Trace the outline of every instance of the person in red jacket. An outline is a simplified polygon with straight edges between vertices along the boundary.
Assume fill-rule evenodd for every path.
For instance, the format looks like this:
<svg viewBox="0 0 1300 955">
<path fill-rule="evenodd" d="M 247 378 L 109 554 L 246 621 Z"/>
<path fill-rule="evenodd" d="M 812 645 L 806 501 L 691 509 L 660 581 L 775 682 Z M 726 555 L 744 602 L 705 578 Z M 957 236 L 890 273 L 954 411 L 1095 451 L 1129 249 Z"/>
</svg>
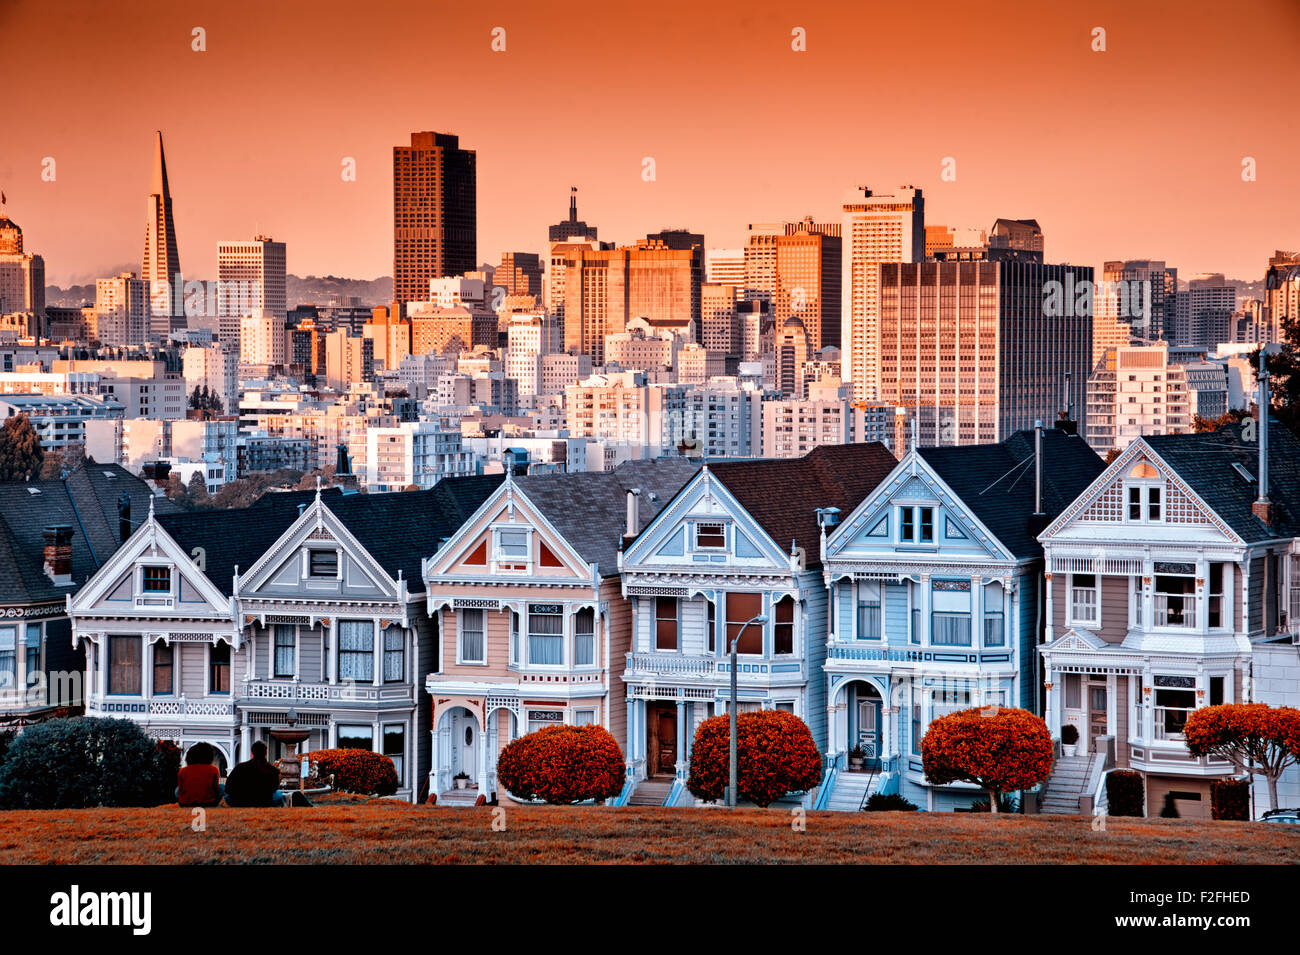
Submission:
<svg viewBox="0 0 1300 955">
<path fill-rule="evenodd" d="M 179 771 L 176 795 L 179 806 L 196 806 L 211 807 L 220 805 L 225 793 L 225 787 L 219 782 L 219 771 L 213 763 L 214 751 L 210 744 L 200 742 L 192 746 L 186 754 L 186 765 Z"/>
</svg>

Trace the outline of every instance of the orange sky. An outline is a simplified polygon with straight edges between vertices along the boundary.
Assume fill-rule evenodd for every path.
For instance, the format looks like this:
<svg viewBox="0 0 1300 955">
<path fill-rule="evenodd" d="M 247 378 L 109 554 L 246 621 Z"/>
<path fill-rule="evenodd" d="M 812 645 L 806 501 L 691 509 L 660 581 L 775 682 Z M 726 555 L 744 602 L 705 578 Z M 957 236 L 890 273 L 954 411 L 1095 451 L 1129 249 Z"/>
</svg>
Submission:
<svg viewBox="0 0 1300 955">
<path fill-rule="evenodd" d="M 861 182 L 883 190 L 908 182 L 925 189 L 928 222 L 987 228 L 997 216 L 1038 218 L 1050 260 L 1099 265 L 1105 258 L 1163 257 L 1184 275 L 1205 270 L 1258 279 L 1273 248 L 1300 248 L 1300 132 L 1295 95 L 1300 72 L 1300 3 L 1296 0 L 1128 2 L 903 3 L 883 12 L 864 2 L 797 3 L 748 0 L 609 3 L 283 0 L 266 3 L 160 0 L 114 3 L 0 0 L 0 38 L 8 85 L 0 128 L 0 182 L 30 250 L 43 254 L 50 282 L 84 281 L 141 258 L 153 129 L 164 130 L 182 264 L 188 276 L 212 275 L 217 241 L 265 233 L 287 242 L 290 272 L 369 278 L 391 273 L 391 148 L 419 128 L 457 133 L 478 155 L 479 260 L 495 261 L 503 249 L 541 251 L 546 226 L 565 215 L 569 185 L 579 185 L 580 213 L 610 240 L 627 241 L 668 226 L 703 231 L 710 246 L 739 246 L 747 223 L 802 216 L 835 217 L 846 190 Z M 1107 53 L 1090 51 L 1092 27 L 1107 28 Z M 791 52 L 790 30 L 806 28 L 808 52 Z M 357 182 L 340 181 L 340 161 L 357 158 Z M 207 53 L 190 51 L 194 26 L 207 29 Z M 489 49 L 494 26 L 506 27 L 506 53 Z M 1258 182 L 1240 179 L 1245 155 L 1257 159 Z M 957 181 L 940 181 L 941 161 L 956 158 Z M 656 159 L 657 181 L 640 179 L 643 156 Z M 56 181 L 41 181 L 41 161 L 56 159 Z"/>
</svg>

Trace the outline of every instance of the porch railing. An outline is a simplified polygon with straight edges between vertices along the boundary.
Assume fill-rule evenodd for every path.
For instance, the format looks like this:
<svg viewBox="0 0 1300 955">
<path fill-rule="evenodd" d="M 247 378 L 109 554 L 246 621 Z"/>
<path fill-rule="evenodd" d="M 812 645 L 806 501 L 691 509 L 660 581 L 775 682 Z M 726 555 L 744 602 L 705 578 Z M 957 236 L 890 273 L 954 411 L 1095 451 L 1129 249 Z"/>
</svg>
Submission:
<svg viewBox="0 0 1300 955">
<path fill-rule="evenodd" d="M 410 684 L 400 683 L 375 685 L 367 683 L 345 682 L 332 684 L 326 683 L 307 683 L 291 681 L 256 681 L 243 681 L 240 700 L 252 702 L 272 701 L 304 705 L 357 702 L 413 702 L 414 690 Z"/>
<path fill-rule="evenodd" d="M 673 654 L 627 653 L 627 670 L 673 676 L 690 676 L 709 677 L 718 674 L 718 660 L 712 657 Z"/>
</svg>

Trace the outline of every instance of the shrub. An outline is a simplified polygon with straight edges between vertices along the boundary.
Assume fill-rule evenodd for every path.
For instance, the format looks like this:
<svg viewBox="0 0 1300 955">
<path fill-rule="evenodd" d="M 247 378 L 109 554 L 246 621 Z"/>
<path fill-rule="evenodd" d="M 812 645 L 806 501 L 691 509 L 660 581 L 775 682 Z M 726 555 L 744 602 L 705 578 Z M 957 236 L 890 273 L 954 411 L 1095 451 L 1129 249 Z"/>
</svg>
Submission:
<svg viewBox="0 0 1300 955">
<path fill-rule="evenodd" d="M 1250 784 L 1246 779 L 1224 779 L 1211 782 L 1211 798 L 1212 818 L 1218 820 L 1228 820 L 1249 821 L 1249 806 Z"/>
<path fill-rule="evenodd" d="M 1000 799 L 1001 793 L 1029 788 L 1045 780 L 1051 771 L 1054 749 L 1050 733 L 1042 719 L 1023 709 L 995 707 L 977 707 L 948 714 L 932 721 L 922 741 L 922 758 L 925 776 L 931 782 L 940 785 L 961 781 L 972 782 L 987 791 L 990 800 Z"/>
<path fill-rule="evenodd" d="M 792 713 L 779 709 L 737 714 L 737 755 L 738 795 L 763 807 L 791 792 L 806 791 L 817 785 L 822 777 L 821 756 L 805 723 Z M 708 801 L 722 800 L 729 782 L 729 716 L 723 715 L 704 720 L 698 727 L 692 749 L 687 787 L 695 797 Z"/>
<path fill-rule="evenodd" d="M 625 778 L 624 756 L 613 735 L 603 727 L 593 724 L 582 726 L 553 725 L 514 740 L 501 751 L 497 765 L 498 781 L 503 788 L 520 799 L 539 799 L 552 804 L 568 804 L 616 797 L 623 789 Z"/>
<path fill-rule="evenodd" d="M 153 806 L 172 801 L 177 772 L 170 762 L 172 756 L 131 720 L 81 717 L 49 720 L 29 727 L 11 743 L 6 759 L 0 766 L 0 807 L 18 809 L 44 809 Z"/>
<path fill-rule="evenodd" d="M 865 807 L 866 811 L 918 811 L 918 806 L 896 793 L 885 794 L 875 793 L 868 798 Z"/>
<path fill-rule="evenodd" d="M 15 731 L 0 731 L 0 765 L 4 762 L 6 755 L 16 736 Z"/>
<path fill-rule="evenodd" d="M 1121 817 L 1140 817 L 1144 815 L 1144 782 L 1140 773 L 1130 770 L 1113 770 L 1106 776 L 1106 788 L 1109 807 L 1107 815 Z"/>
<path fill-rule="evenodd" d="M 1019 811 L 1019 801 L 1013 797 L 1009 797 L 1004 794 L 999 794 L 998 803 L 998 812 L 1014 814 Z M 966 810 L 973 813 L 990 813 L 990 803 L 988 799 L 975 799 Z"/>
<path fill-rule="evenodd" d="M 361 749 L 326 749 L 314 751 L 307 754 L 308 761 L 317 764 L 319 777 L 334 776 L 334 787 L 336 791 L 378 796 L 392 795 L 398 788 L 399 782 L 393 761 L 388 756 Z"/>
<path fill-rule="evenodd" d="M 1068 723 L 1062 726 L 1061 733 L 1061 742 L 1066 745 L 1073 745 L 1079 741 L 1079 734 L 1077 728 L 1072 724 Z"/>
<path fill-rule="evenodd" d="M 181 766 L 182 754 L 179 746 L 168 740 L 161 740 L 156 743 L 157 776 L 159 788 L 157 795 L 158 803 L 161 804 L 175 801 L 175 790 L 178 784 L 178 776 Z"/>
</svg>

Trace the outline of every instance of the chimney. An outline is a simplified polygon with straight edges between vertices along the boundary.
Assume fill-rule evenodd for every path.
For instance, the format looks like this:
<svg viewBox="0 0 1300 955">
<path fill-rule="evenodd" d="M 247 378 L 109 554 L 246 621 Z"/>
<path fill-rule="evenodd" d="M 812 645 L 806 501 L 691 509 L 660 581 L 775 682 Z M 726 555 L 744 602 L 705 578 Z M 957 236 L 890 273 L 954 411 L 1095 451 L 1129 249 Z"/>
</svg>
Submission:
<svg viewBox="0 0 1300 955">
<path fill-rule="evenodd" d="M 628 489 L 627 494 L 626 528 L 625 535 L 630 538 L 636 536 L 639 531 L 639 497 L 641 493 L 640 489 Z"/>
<path fill-rule="evenodd" d="M 1259 387 L 1257 407 L 1258 475 L 1259 497 L 1252 503 L 1252 513 L 1269 527 L 1275 525 L 1276 509 L 1269 496 L 1268 445 L 1268 420 L 1270 401 L 1269 376 L 1265 362 L 1264 348 L 1262 346 L 1259 353 Z"/>
<path fill-rule="evenodd" d="M 125 491 L 119 498 L 117 503 L 119 518 L 119 531 L 120 541 L 125 543 L 132 533 L 131 510 L 131 498 Z"/>
<path fill-rule="evenodd" d="M 72 544 L 73 528 L 67 525 L 54 525 L 43 528 L 44 543 L 43 547 L 44 571 L 57 586 L 72 585 Z"/>
</svg>

